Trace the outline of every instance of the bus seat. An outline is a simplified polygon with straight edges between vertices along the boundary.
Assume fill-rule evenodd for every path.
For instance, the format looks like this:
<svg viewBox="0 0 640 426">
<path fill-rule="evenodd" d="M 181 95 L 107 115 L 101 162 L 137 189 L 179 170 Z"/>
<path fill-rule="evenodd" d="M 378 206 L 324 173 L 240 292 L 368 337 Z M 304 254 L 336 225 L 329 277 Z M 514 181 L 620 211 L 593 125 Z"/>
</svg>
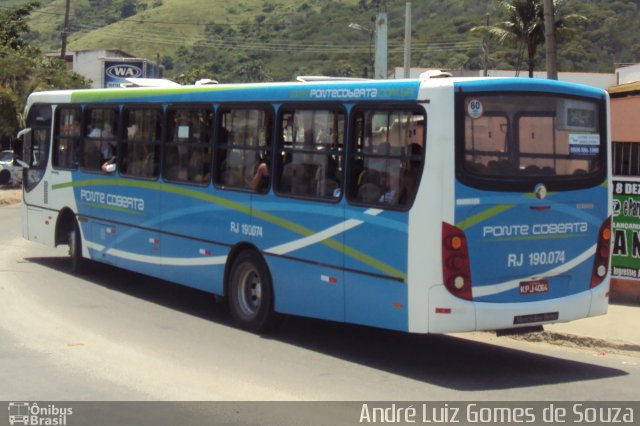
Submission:
<svg viewBox="0 0 640 426">
<path fill-rule="evenodd" d="M 335 198 L 335 192 L 340 186 L 338 182 L 332 179 L 322 179 L 317 182 L 316 186 L 317 192 L 316 190 L 316 195 L 320 197 L 325 197 Z"/>
<path fill-rule="evenodd" d="M 291 184 L 291 193 L 294 194 L 305 195 L 310 194 L 310 187 L 311 180 L 307 171 L 306 165 L 302 163 L 290 163 L 286 166 L 290 166 Z"/>
<path fill-rule="evenodd" d="M 369 203 L 376 202 L 381 198 L 382 192 L 379 186 L 372 183 L 365 183 L 358 188 L 357 199 L 360 201 Z"/>
<path fill-rule="evenodd" d="M 541 173 L 542 175 L 551 176 L 555 175 L 556 173 L 554 168 L 550 166 L 546 166 L 541 169 Z"/>
</svg>

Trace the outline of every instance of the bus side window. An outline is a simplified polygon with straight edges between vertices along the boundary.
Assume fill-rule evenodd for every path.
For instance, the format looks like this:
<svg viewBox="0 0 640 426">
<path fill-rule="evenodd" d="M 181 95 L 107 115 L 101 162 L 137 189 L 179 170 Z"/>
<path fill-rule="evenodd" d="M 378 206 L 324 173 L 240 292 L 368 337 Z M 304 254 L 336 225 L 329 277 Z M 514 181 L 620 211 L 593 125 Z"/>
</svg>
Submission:
<svg viewBox="0 0 640 426">
<path fill-rule="evenodd" d="M 223 108 L 221 114 L 218 135 L 219 140 L 216 146 L 216 184 L 222 187 L 265 193 L 269 190 L 270 172 L 272 166 L 270 157 L 271 147 L 271 134 L 273 113 L 270 109 L 240 108 L 229 109 Z"/>
<path fill-rule="evenodd" d="M 65 169 L 73 169 L 77 167 L 77 157 L 80 145 L 80 122 L 81 112 L 79 107 L 60 107 L 56 112 L 53 154 L 52 161 L 54 167 Z"/>
<path fill-rule="evenodd" d="M 351 139 L 352 147 L 349 167 L 350 175 L 348 198 L 355 204 L 373 205 L 381 207 L 407 208 L 413 203 L 422 171 L 426 130 L 426 120 L 423 112 L 419 110 L 385 110 L 381 109 L 371 110 L 358 109 L 353 115 L 353 131 Z"/>
<path fill-rule="evenodd" d="M 276 172 L 277 180 L 276 188 L 279 194 L 319 199 L 336 200 L 341 197 L 343 177 L 343 160 L 345 115 L 343 111 L 336 109 L 286 109 L 280 117 L 282 133 L 279 138 L 277 150 L 280 154 Z"/>
<path fill-rule="evenodd" d="M 206 184 L 210 181 L 211 173 L 211 146 L 210 148 L 212 130 L 213 112 L 210 108 L 195 108 L 168 108 L 167 113 L 167 120 L 168 128 L 164 150 L 164 166 L 163 177 L 168 180 L 194 183 L 199 184 Z"/>
<path fill-rule="evenodd" d="M 101 171 L 104 163 L 109 160 L 113 160 L 116 154 L 117 148 L 117 136 L 118 110 L 115 108 L 95 108 L 91 107 L 85 109 L 85 127 L 82 142 L 82 156 L 81 167 L 87 170 L 94 171 Z"/>
<path fill-rule="evenodd" d="M 162 129 L 162 121 L 163 113 L 160 108 L 126 108 L 124 112 L 123 125 L 125 130 L 122 135 L 121 152 L 121 173 L 134 177 L 155 178 L 159 176 L 160 152 L 160 145 Z"/>
</svg>

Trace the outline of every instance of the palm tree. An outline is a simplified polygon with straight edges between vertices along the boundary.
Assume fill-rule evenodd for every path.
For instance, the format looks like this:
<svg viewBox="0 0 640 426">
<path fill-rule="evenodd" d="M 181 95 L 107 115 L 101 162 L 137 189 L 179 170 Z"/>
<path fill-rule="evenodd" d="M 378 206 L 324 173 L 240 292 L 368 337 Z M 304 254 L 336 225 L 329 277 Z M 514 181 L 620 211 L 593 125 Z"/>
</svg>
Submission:
<svg viewBox="0 0 640 426">
<path fill-rule="evenodd" d="M 507 19 L 492 26 L 481 26 L 472 28 L 471 32 L 497 39 L 500 44 L 510 44 L 517 47 L 520 60 L 517 66 L 518 71 L 525 49 L 527 54 L 529 77 L 533 77 L 535 58 L 538 47 L 545 42 L 544 11 L 543 0 L 499 0 L 497 5 Z M 556 32 L 558 37 L 570 38 L 574 32 L 570 25 L 578 21 L 587 20 L 584 16 L 573 14 L 561 16 L 560 11 L 562 0 L 553 0 Z"/>
</svg>

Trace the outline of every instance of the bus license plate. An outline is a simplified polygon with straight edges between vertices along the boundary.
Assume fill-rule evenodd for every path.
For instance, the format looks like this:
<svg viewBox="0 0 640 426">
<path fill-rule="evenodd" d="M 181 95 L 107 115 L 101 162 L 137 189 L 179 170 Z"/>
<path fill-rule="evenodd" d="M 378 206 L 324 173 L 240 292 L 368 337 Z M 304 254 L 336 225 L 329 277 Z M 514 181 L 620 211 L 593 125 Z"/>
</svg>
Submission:
<svg viewBox="0 0 640 426">
<path fill-rule="evenodd" d="M 537 294 L 546 293 L 549 291 L 549 285 L 547 279 L 540 279 L 536 280 L 520 282 L 520 294 L 523 295 Z"/>
</svg>

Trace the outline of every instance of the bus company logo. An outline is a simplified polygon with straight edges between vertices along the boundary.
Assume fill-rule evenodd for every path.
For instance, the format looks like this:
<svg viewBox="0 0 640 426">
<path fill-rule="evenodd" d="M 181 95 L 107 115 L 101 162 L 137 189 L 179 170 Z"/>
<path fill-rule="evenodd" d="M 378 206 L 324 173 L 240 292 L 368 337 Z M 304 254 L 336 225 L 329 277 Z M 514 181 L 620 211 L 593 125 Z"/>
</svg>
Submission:
<svg viewBox="0 0 640 426">
<path fill-rule="evenodd" d="M 41 407 L 37 403 L 21 402 L 10 402 L 8 406 L 9 424 L 13 426 L 18 424 L 30 426 L 44 426 L 48 425 L 63 426 L 67 425 L 67 420 L 73 413 L 73 408 L 62 408 L 52 404 Z"/>
<path fill-rule="evenodd" d="M 110 65 L 105 71 L 109 77 L 118 78 L 132 78 L 141 77 L 143 73 L 141 68 L 137 66 L 129 64 Z"/>
</svg>

